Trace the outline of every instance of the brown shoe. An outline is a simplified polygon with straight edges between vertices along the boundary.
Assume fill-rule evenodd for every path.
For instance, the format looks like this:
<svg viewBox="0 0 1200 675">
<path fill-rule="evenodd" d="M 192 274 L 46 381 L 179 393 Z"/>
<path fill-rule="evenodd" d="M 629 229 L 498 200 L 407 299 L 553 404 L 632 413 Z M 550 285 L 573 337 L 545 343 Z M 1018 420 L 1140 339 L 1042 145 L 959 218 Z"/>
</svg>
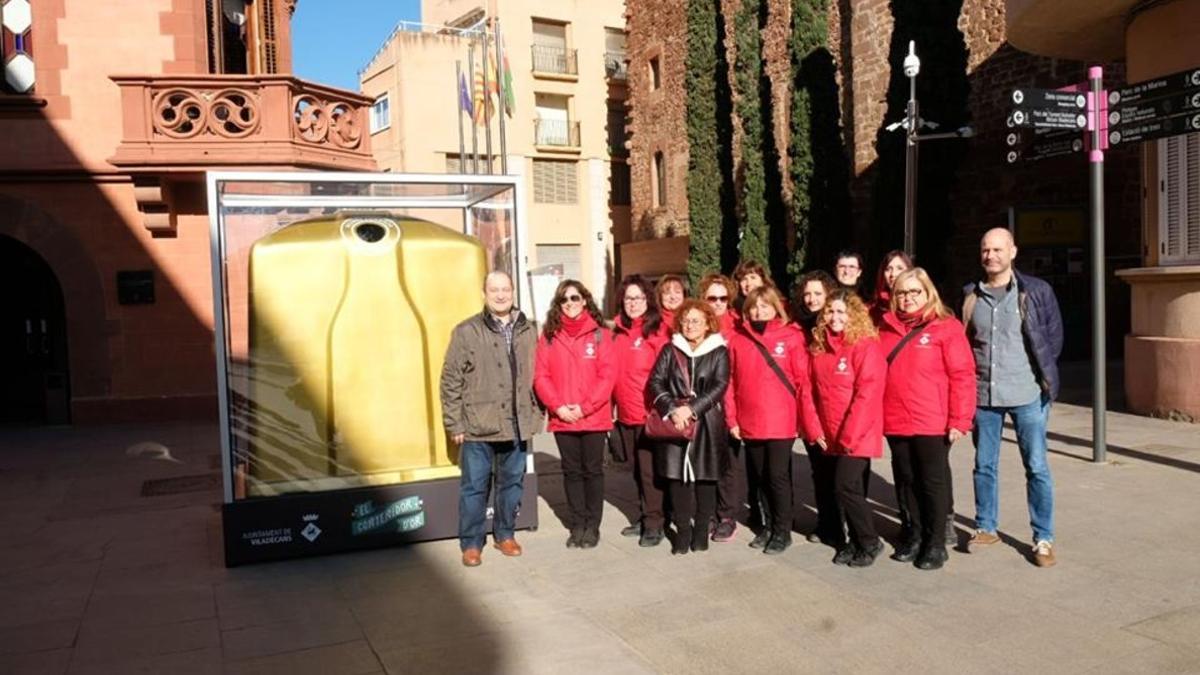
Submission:
<svg viewBox="0 0 1200 675">
<path fill-rule="evenodd" d="M 977 530 L 968 543 L 969 550 L 977 547 L 988 546 L 999 542 L 1000 538 L 994 533 L 981 530 Z"/>
<path fill-rule="evenodd" d="M 522 548 L 513 538 L 501 541 L 494 542 L 494 547 L 500 551 L 504 555 L 510 557 L 518 557 L 522 555 Z"/>
<path fill-rule="evenodd" d="M 482 562 L 481 557 L 481 550 L 477 548 L 467 548 L 462 553 L 462 563 L 464 566 L 471 567 L 479 566 Z"/>
<path fill-rule="evenodd" d="M 1053 567 L 1056 563 L 1056 559 L 1051 542 L 1043 540 L 1036 543 L 1034 550 L 1034 562 L 1039 567 Z"/>
</svg>

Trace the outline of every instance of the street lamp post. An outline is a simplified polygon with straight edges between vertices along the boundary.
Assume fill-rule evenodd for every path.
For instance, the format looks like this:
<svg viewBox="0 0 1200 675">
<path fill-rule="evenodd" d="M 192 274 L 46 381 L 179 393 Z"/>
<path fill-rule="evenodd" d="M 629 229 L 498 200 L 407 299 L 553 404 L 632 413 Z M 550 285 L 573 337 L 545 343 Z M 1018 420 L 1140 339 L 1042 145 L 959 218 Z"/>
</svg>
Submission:
<svg viewBox="0 0 1200 675">
<path fill-rule="evenodd" d="M 921 127 L 936 129 L 938 124 L 920 119 L 919 104 L 916 94 L 916 79 L 920 71 L 921 62 L 915 51 L 915 41 L 909 41 L 909 52 L 903 61 L 903 71 L 910 84 L 910 93 L 904 120 L 886 126 L 888 132 L 903 128 L 905 132 L 905 180 L 904 251 L 912 257 L 915 253 L 915 222 L 917 191 L 918 161 L 918 143 L 923 141 L 954 138 L 971 138 L 974 134 L 973 128 L 967 125 L 951 132 L 919 134 Z"/>
</svg>

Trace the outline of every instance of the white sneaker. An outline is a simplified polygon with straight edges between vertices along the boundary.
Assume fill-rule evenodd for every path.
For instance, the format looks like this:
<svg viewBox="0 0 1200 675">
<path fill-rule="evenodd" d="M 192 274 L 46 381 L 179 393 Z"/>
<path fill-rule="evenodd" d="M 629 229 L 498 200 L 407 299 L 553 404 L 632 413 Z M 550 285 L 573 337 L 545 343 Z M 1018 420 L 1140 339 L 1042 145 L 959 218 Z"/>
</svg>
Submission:
<svg viewBox="0 0 1200 675">
<path fill-rule="evenodd" d="M 1045 540 L 1040 540 L 1035 544 L 1034 551 L 1034 561 L 1037 566 L 1042 567 L 1050 567 L 1056 565 L 1056 560 L 1052 542 Z"/>
</svg>

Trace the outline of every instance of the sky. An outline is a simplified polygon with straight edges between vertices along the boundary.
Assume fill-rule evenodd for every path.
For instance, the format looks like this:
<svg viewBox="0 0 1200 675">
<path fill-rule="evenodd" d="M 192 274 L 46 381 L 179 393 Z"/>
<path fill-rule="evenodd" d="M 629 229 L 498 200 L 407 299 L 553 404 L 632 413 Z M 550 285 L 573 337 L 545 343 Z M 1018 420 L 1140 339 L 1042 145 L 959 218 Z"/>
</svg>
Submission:
<svg viewBox="0 0 1200 675">
<path fill-rule="evenodd" d="M 301 78 L 354 91 L 359 91 L 358 71 L 366 65 L 401 20 L 420 21 L 420 0 L 299 0 L 292 21 L 293 63 L 295 75 Z"/>
</svg>

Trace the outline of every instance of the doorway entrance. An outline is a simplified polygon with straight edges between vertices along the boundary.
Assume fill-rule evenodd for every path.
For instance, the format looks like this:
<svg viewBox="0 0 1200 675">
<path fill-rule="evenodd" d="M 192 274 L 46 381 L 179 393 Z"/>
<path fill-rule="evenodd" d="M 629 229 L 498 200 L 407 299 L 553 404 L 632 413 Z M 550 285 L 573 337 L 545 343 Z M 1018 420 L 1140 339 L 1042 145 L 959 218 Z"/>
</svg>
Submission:
<svg viewBox="0 0 1200 675">
<path fill-rule="evenodd" d="M 64 299 L 60 285 L 51 268 L 34 250 L 10 237 L 0 235 L 0 374 L 0 424 L 64 424 L 69 422 L 69 383 Z"/>
</svg>

